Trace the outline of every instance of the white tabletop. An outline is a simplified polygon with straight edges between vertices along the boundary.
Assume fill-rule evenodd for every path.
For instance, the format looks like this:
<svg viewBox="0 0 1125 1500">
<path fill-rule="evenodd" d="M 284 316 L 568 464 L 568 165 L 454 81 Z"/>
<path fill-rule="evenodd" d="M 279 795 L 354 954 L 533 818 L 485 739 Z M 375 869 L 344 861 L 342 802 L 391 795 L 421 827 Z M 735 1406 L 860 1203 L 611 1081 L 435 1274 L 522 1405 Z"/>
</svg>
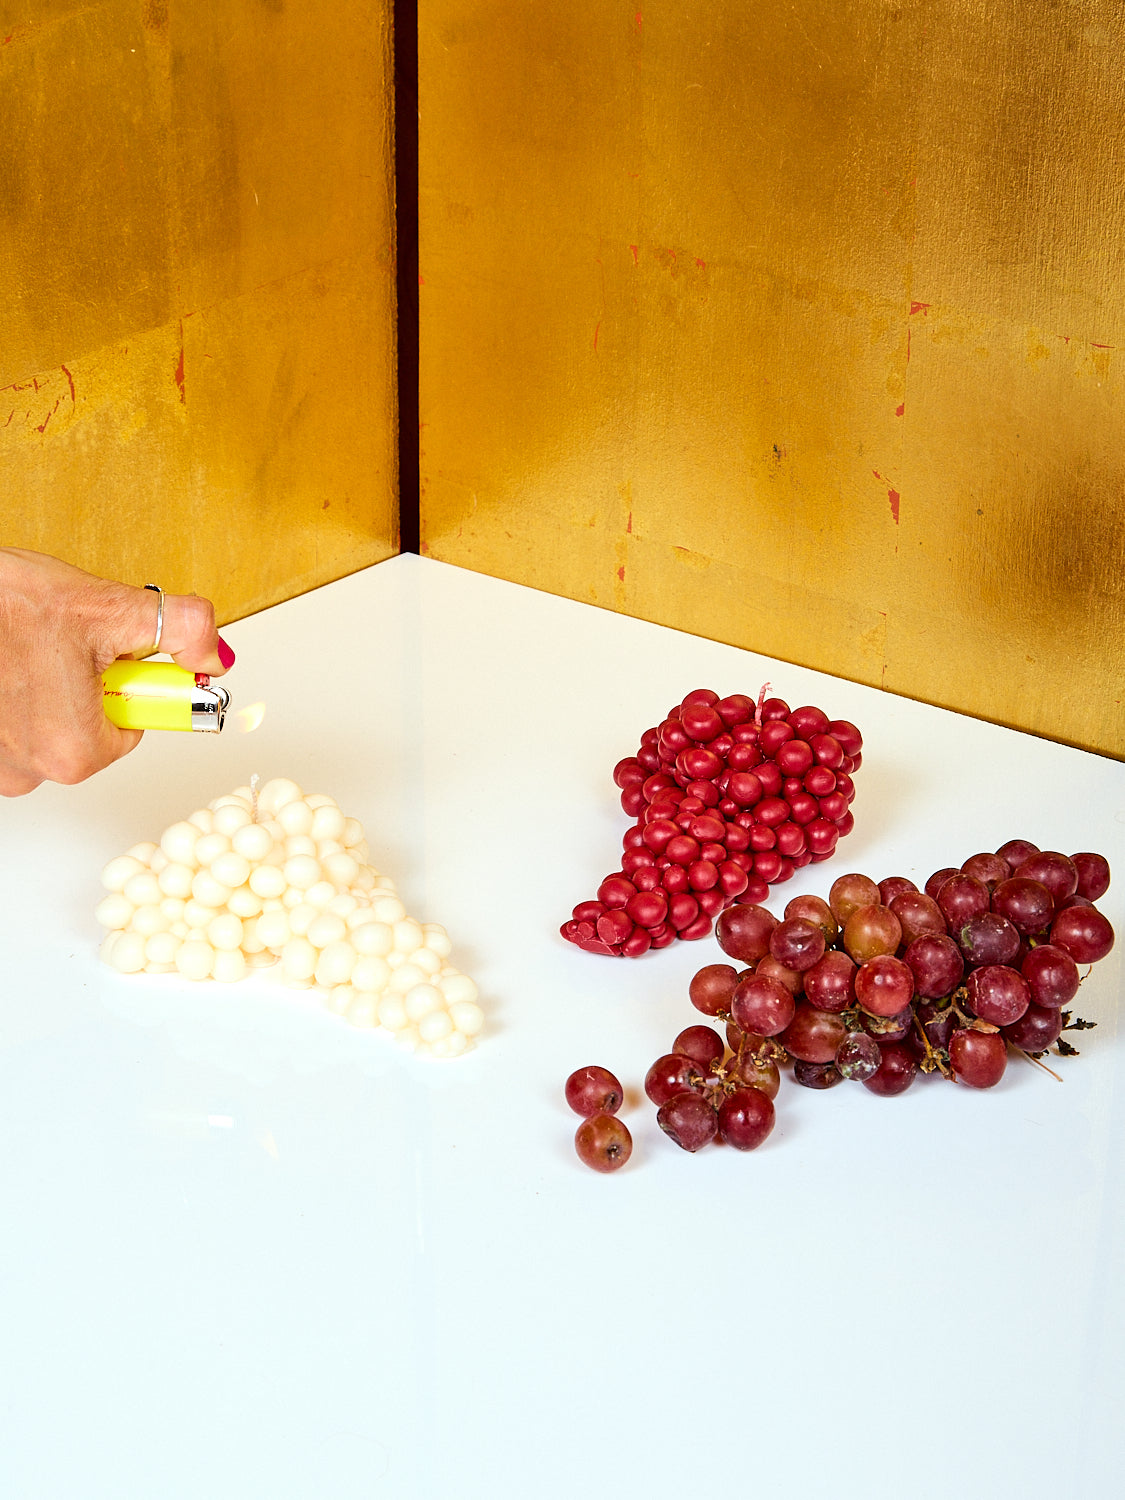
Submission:
<svg viewBox="0 0 1125 1500">
<path fill-rule="evenodd" d="M 1097 1023 L 1057 1083 L 1031 1066 L 1011 1066 L 1000 1088 L 982 1093 L 930 1079 L 889 1101 L 850 1084 L 819 1094 L 783 1081 L 776 1132 L 758 1152 L 681 1152 L 661 1135 L 640 1087 L 647 1067 L 696 1016 L 685 993 L 695 969 L 723 958 L 713 937 L 629 961 L 590 956 L 563 942 L 557 927 L 616 865 L 625 828 L 610 770 L 688 689 L 776 694 L 855 721 L 866 738 L 851 837 L 770 896 L 773 909 L 851 869 L 916 878 L 1017 836 L 1066 852 L 1101 850 L 1121 877 L 1100 905 L 1120 932 L 1125 902 L 1125 766 L 740 651 L 414 557 L 400 557 L 231 627 L 234 708 L 264 699 L 267 718 L 254 735 L 151 734 L 127 760 L 78 788 L 47 787 L 0 807 L 0 1206 L 0 1493 L 12 1500 L 222 1500 L 723 1495 L 902 1497 L 1094 1497 L 1116 1493 L 1125 1449 L 1125 1073 L 1117 1035 L 1122 945 L 1089 976 L 1078 1008 Z M 479 982 L 489 1021 L 475 1052 L 443 1063 L 407 1056 L 382 1034 L 356 1031 L 260 975 L 235 988 L 115 974 L 97 962 L 99 871 L 108 859 L 247 780 L 253 771 L 328 793 L 366 826 L 374 863 L 394 878 L 411 915 L 448 927 L 457 964 Z M 602 1178 L 577 1162 L 562 1082 L 586 1062 L 606 1064 L 626 1083 L 635 1154 L 624 1171 Z"/>
</svg>

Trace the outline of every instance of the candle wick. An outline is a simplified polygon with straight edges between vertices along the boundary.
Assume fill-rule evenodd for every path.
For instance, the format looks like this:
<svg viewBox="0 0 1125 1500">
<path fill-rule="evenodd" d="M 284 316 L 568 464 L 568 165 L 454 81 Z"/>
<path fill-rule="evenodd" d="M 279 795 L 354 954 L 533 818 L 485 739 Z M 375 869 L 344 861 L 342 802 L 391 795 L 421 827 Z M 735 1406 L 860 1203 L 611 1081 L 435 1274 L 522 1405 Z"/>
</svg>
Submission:
<svg viewBox="0 0 1125 1500">
<path fill-rule="evenodd" d="M 251 801 L 252 822 L 258 823 L 258 794 L 260 783 L 260 777 L 257 773 L 253 773 L 250 779 Z"/>
</svg>

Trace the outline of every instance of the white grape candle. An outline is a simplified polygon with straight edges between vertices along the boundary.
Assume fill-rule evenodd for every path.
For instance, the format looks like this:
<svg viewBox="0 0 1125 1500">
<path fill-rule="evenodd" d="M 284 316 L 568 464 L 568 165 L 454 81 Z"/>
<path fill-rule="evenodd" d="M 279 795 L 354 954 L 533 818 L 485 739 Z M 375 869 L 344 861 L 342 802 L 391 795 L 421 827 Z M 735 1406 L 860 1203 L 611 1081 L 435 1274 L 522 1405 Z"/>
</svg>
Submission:
<svg viewBox="0 0 1125 1500">
<path fill-rule="evenodd" d="M 157 843 L 141 843 L 106 864 L 101 881 L 107 892 L 95 914 L 107 932 L 99 956 L 119 973 L 178 974 L 189 979 L 234 983 L 257 969 L 278 965 L 283 984 L 313 993 L 354 1027 L 383 1027 L 408 1049 L 434 1057 L 453 1057 L 471 1048 L 484 1023 L 475 982 L 450 963 L 451 943 L 445 928 L 409 917 L 392 880 L 369 865 L 363 827 L 323 794 L 306 795 L 294 781 L 278 777 L 259 787 L 254 783 L 219 798 L 166 829 Z"/>
</svg>

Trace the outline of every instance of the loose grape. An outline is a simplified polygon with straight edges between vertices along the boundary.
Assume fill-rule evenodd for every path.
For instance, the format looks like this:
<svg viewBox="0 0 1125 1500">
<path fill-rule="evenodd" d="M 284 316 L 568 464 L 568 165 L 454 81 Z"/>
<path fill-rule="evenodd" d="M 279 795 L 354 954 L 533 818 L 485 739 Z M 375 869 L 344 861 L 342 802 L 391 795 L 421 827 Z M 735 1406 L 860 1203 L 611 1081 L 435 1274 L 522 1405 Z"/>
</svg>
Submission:
<svg viewBox="0 0 1125 1500">
<path fill-rule="evenodd" d="M 626 1164 L 632 1152 L 632 1138 L 625 1124 L 615 1115 L 601 1114 L 583 1120 L 575 1133 L 575 1149 L 581 1161 L 593 1170 L 603 1173 L 616 1171 Z"/>
<path fill-rule="evenodd" d="M 585 1118 L 601 1115 L 615 1115 L 623 1102 L 623 1090 L 617 1078 L 605 1068 L 597 1065 L 588 1065 L 575 1070 L 567 1079 L 565 1085 L 565 1097 L 570 1108 Z"/>
</svg>

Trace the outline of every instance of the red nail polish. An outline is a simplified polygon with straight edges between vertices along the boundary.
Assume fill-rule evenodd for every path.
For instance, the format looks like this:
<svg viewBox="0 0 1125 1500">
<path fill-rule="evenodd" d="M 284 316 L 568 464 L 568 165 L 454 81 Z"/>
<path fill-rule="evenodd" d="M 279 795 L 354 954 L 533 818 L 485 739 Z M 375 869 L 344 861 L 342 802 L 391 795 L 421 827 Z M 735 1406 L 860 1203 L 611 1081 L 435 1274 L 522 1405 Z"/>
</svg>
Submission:
<svg viewBox="0 0 1125 1500">
<path fill-rule="evenodd" d="M 224 670 L 229 670 L 235 661 L 235 654 L 231 647 L 219 636 L 218 643 L 218 655 Z"/>
</svg>

